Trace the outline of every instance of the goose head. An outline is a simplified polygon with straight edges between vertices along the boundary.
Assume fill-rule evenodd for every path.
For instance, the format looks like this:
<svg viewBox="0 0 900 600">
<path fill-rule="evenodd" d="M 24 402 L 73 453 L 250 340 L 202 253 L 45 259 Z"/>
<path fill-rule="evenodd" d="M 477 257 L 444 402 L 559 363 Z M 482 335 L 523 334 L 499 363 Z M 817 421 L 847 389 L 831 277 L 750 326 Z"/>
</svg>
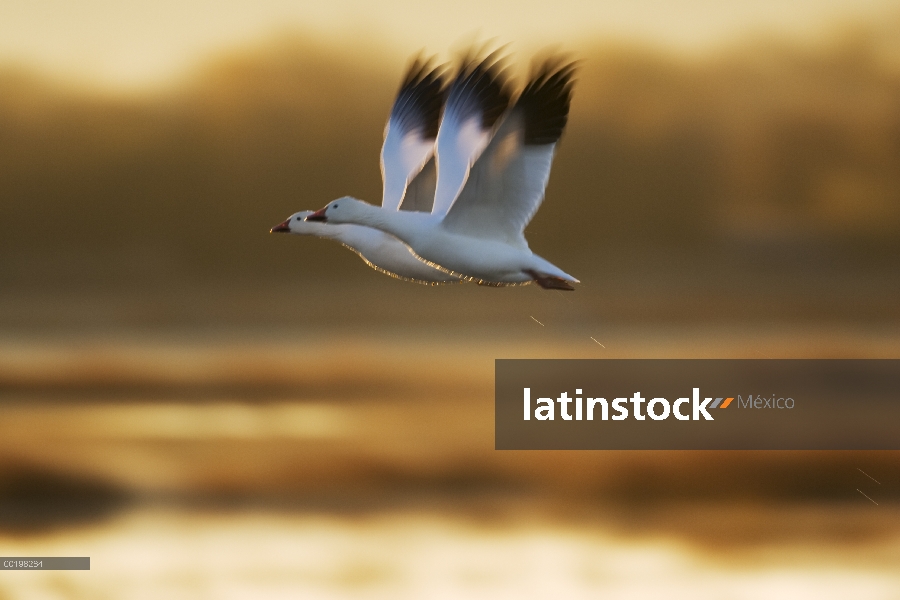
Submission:
<svg viewBox="0 0 900 600">
<path fill-rule="evenodd" d="M 363 201 L 347 196 L 333 201 L 321 209 L 307 216 L 305 221 L 336 223 L 355 223 L 360 219 L 369 205 Z"/>
<path fill-rule="evenodd" d="M 313 233 L 314 224 L 306 222 L 306 217 L 314 214 L 313 211 L 301 211 L 292 215 L 286 220 L 270 229 L 270 233 L 281 233 L 306 234 Z"/>
</svg>

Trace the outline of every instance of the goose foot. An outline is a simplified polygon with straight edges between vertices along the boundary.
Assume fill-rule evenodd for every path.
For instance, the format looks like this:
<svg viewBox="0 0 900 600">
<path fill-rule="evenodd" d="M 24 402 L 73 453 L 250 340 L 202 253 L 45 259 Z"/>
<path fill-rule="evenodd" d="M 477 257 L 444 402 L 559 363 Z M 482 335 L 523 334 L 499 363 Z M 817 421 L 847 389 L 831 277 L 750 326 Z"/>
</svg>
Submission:
<svg viewBox="0 0 900 600">
<path fill-rule="evenodd" d="M 536 283 L 543 289 L 554 289 L 559 290 L 574 291 L 575 288 L 571 286 L 569 282 L 561 278 L 553 276 L 543 275 L 531 270 L 525 270 L 524 272 L 533 278 Z"/>
</svg>

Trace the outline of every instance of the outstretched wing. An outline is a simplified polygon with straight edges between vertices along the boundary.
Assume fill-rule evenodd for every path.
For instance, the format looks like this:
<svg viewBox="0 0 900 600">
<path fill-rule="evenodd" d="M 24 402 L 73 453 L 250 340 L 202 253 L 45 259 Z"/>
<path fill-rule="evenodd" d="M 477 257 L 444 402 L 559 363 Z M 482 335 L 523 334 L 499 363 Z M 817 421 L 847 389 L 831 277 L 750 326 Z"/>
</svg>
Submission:
<svg viewBox="0 0 900 600">
<path fill-rule="evenodd" d="M 481 59 L 474 58 L 471 54 L 463 60 L 458 73 L 451 85 L 444 114 L 437 137 L 436 149 L 438 166 L 438 177 L 432 213 L 444 216 L 457 197 L 468 176 L 470 168 L 488 144 L 496 122 L 507 108 L 510 100 L 507 88 L 507 76 L 503 58 L 498 50 Z"/>
<path fill-rule="evenodd" d="M 458 234 L 502 241 L 527 247 L 523 232 L 542 202 L 556 146 L 567 122 L 571 98 L 575 65 L 552 58 L 541 65 L 504 120 L 484 152 L 473 166 L 464 187 L 442 222 L 443 227 Z"/>
<path fill-rule="evenodd" d="M 385 131 L 381 157 L 381 165 L 383 184 L 383 208 L 396 211 L 401 204 L 407 185 L 433 155 L 441 113 L 446 96 L 442 67 L 432 67 L 432 62 L 416 58 L 408 70 L 394 103 Z"/>
</svg>

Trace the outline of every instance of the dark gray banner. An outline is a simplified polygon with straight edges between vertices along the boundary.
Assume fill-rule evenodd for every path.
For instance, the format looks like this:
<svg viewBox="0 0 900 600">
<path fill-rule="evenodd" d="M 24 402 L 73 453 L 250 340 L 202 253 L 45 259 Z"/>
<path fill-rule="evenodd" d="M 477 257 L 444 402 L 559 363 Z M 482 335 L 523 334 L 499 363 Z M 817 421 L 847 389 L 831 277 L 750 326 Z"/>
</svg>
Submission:
<svg viewBox="0 0 900 600">
<path fill-rule="evenodd" d="M 0 557 L 0 570 L 90 570 L 90 557 Z"/>
<path fill-rule="evenodd" d="M 900 360 L 839 360 L 623 359 L 601 360 L 527 360 L 497 359 L 495 367 L 495 449 L 631 449 L 850 450 L 900 450 Z"/>
</svg>

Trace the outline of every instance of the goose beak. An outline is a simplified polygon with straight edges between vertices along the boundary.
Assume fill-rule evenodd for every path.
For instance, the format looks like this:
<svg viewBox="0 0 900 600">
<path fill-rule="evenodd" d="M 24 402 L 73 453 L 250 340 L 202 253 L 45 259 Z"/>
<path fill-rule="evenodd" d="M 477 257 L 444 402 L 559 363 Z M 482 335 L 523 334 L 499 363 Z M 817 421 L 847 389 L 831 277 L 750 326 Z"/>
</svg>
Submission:
<svg viewBox="0 0 900 600">
<path fill-rule="evenodd" d="M 289 219 L 275 226 L 270 229 L 270 233 L 285 233 L 290 232 L 289 225 L 290 219 Z"/>
<path fill-rule="evenodd" d="M 325 208 L 323 208 L 309 215 L 305 219 L 306 221 L 327 222 L 327 218 L 325 215 Z"/>
</svg>

